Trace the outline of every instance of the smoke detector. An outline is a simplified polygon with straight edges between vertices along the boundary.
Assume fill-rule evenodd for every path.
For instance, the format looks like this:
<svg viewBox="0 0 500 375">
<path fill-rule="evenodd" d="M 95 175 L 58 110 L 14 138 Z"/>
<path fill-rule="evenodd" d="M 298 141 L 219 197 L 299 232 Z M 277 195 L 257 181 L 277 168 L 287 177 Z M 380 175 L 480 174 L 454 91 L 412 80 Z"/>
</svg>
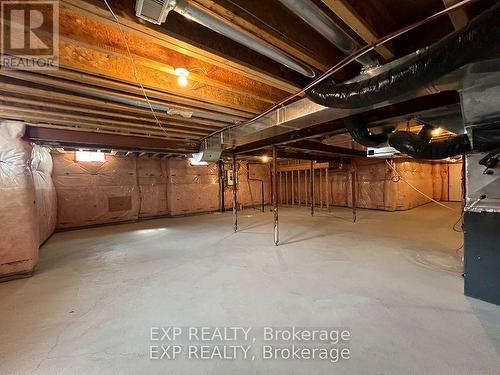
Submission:
<svg viewBox="0 0 500 375">
<path fill-rule="evenodd" d="M 136 15 L 141 18 L 155 24 L 160 24 L 166 21 L 167 16 L 170 11 L 174 9 L 177 4 L 175 0 L 136 0 Z"/>
</svg>

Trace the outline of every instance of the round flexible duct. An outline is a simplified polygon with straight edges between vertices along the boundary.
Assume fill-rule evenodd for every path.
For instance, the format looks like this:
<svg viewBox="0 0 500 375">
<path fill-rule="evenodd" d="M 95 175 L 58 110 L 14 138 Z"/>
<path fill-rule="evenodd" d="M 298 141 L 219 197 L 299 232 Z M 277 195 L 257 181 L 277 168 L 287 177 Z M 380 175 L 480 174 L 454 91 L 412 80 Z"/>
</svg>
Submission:
<svg viewBox="0 0 500 375">
<path fill-rule="evenodd" d="M 462 154 L 471 151 L 471 145 L 468 136 L 465 134 L 458 135 L 451 138 L 446 139 L 429 143 L 427 139 L 418 134 L 405 131 L 398 131 L 393 133 L 389 137 L 389 145 L 397 150 L 414 158 L 419 159 L 429 159 L 434 160 L 447 158 Z"/>
<path fill-rule="evenodd" d="M 387 141 L 387 134 L 375 134 L 370 132 L 366 125 L 362 123 L 358 117 L 354 115 L 344 119 L 344 124 L 346 128 L 349 132 L 353 139 L 358 143 L 366 147 L 375 147 L 382 143 Z"/>
<path fill-rule="evenodd" d="M 323 106 L 339 108 L 357 108 L 372 105 L 409 92 L 417 89 L 471 62 L 485 57 L 500 44 L 500 1 L 471 21 L 465 28 L 450 35 L 408 59 L 402 59 L 402 63 L 394 66 L 371 78 L 356 80 L 350 83 L 336 84 L 333 79 L 329 78 L 307 90 L 306 95 L 313 101 Z"/>
</svg>

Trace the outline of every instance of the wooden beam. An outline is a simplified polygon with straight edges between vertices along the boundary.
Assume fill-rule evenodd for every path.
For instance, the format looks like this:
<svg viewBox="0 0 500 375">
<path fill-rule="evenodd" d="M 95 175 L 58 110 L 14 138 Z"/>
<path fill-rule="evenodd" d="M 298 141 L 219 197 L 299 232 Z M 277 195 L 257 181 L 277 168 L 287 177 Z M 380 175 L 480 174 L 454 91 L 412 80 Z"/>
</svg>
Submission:
<svg viewBox="0 0 500 375">
<path fill-rule="evenodd" d="M 320 142 L 311 141 L 307 140 L 306 140 L 296 142 L 288 144 L 287 143 L 287 147 L 304 150 L 307 150 L 321 152 L 338 154 L 354 156 L 366 156 L 366 152 L 361 151 L 353 149 L 335 146 L 324 144 Z"/>
<path fill-rule="evenodd" d="M 92 131 L 105 131 L 111 133 L 128 134 L 144 136 L 154 136 L 169 139 L 181 139 L 193 141 L 199 140 L 202 136 L 198 135 L 188 134 L 166 129 L 144 129 L 134 128 L 118 124 L 106 125 L 83 119 L 78 120 L 61 117 L 57 117 L 51 114 L 43 115 L 32 114 L 19 111 L 6 111 L 0 108 L 0 116 L 6 119 L 24 121 L 30 123 L 36 123 L 42 126 L 51 126 L 55 125 L 59 127 L 66 127 L 76 129 L 84 129 Z"/>
<path fill-rule="evenodd" d="M 43 101 L 43 99 L 35 100 L 20 98 L 10 96 L 0 101 L 2 104 L 11 108 L 16 106 L 20 110 L 27 109 L 36 110 L 42 113 L 50 113 L 69 114 L 82 117 L 89 116 L 93 116 L 90 118 L 97 118 L 111 120 L 110 122 L 122 122 L 126 125 L 129 120 L 140 124 L 148 124 L 151 126 L 159 126 L 153 117 L 143 118 L 136 116 L 129 116 L 114 112 L 109 112 L 90 109 L 86 109 L 85 107 L 62 105 L 56 103 Z M 170 125 L 176 128 L 188 130 L 201 130 L 209 133 L 221 127 L 207 124 L 204 125 L 202 120 L 200 123 L 185 123 L 177 119 L 167 118 L 159 118 L 161 125 Z M 104 117 L 96 117 L 92 115 L 98 115 Z M 55 111 L 60 110 L 60 112 Z"/>
<path fill-rule="evenodd" d="M 188 86 L 184 88 L 178 85 L 176 75 L 165 72 L 158 73 L 158 69 L 153 69 L 145 64 L 133 64 L 126 56 L 114 54 L 95 48 L 73 44 L 65 38 L 60 39 L 59 63 L 61 67 L 97 76 L 109 78 L 128 85 L 129 91 L 142 92 L 139 86 L 138 78 L 144 87 L 154 90 L 171 100 L 175 100 L 186 103 L 195 101 L 199 101 L 229 108 L 239 108 L 250 113 L 256 114 L 262 112 L 269 107 L 273 100 L 267 100 L 257 99 L 245 93 L 233 93 L 227 90 L 207 85 L 195 86 L 196 81 L 190 80 Z M 59 77 L 65 71 L 51 71 L 50 74 Z M 103 79 L 93 79 L 102 85 Z M 116 82 L 113 86 L 119 86 Z"/>
<path fill-rule="evenodd" d="M 82 108 L 90 108 L 108 111 L 118 114 L 138 115 L 142 118 L 153 118 L 151 110 L 144 107 L 140 107 L 116 103 L 105 100 L 94 99 L 83 96 L 78 96 L 56 91 L 50 87 L 40 86 L 40 88 L 36 87 L 30 82 L 23 82 L 23 84 L 14 84 L 4 80 L 0 82 L 0 92 L 3 92 L 6 97 L 14 95 L 18 95 L 24 98 L 31 98 L 42 101 L 49 100 L 53 103 L 57 102 L 66 105 Z M 182 118 L 182 122 L 193 122 L 216 126 L 224 126 L 228 124 L 211 120 L 200 119 L 199 117 L 192 117 L 190 118 Z M 162 111 L 156 111 L 156 117 L 161 118 L 171 119 L 175 120 L 179 116 L 171 116 Z M 200 109 L 196 109 L 196 112 L 207 114 L 214 114 L 213 112 Z M 246 118 L 234 116 L 234 119 L 241 121 Z M 188 111 L 193 108 L 180 107 Z"/>
<path fill-rule="evenodd" d="M 274 33 L 257 26 L 256 26 L 255 22 L 250 22 L 241 17 L 220 5 L 216 1 L 210 0 L 195 0 L 195 2 L 206 8 L 204 10 L 221 20 L 232 25 L 232 27 L 248 32 L 272 44 L 280 49 L 314 67 L 322 71 L 326 71 L 329 67 L 321 62 L 309 53 L 306 52 L 302 49 L 292 45 L 288 42 L 284 41 L 282 36 L 280 37 L 279 33 Z"/>
<path fill-rule="evenodd" d="M 307 160 L 330 161 L 342 161 L 349 160 L 349 157 L 345 158 L 340 157 L 335 155 L 326 155 L 319 153 L 309 153 L 297 151 L 289 150 L 290 149 L 279 148 L 279 152 L 278 154 L 279 158 L 291 159 L 302 160 Z M 251 151 L 245 153 L 245 155 L 258 156 L 262 156 L 262 151 Z"/>
<path fill-rule="evenodd" d="M 151 132 L 149 131 L 164 132 L 167 134 L 183 134 L 193 136 L 195 139 L 197 135 L 201 137 L 210 133 L 209 131 L 202 131 L 175 127 L 174 125 L 166 123 L 160 123 L 161 127 L 157 125 L 147 125 L 123 121 L 105 119 L 100 117 L 87 116 L 71 113 L 65 113 L 29 108 L 23 108 L 15 106 L 2 105 L 0 108 L 0 113 L 6 116 L 15 116 L 21 119 L 25 117 L 36 118 L 41 122 L 45 119 L 54 121 L 58 119 L 78 123 L 94 124 L 99 127 L 110 129 L 116 128 L 119 129 L 134 129 L 137 131 Z"/>
<path fill-rule="evenodd" d="M 230 60 L 226 58 L 187 43 L 166 34 L 161 26 L 157 26 L 152 24 L 143 25 L 133 19 L 117 14 L 119 21 L 126 32 L 145 38 L 152 38 L 157 43 L 172 50 L 230 71 L 248 78 L 254 79 L 258 82 L 270 85 L 286 92 L 292 93 L 297 91 L 299 86 L 270 75 L 251 66 Z M 77 12 L 97 21 L 116 27 L 116 22 L 112 17 L 107 9 L 104 9 L 100 3 L 90 0 L 61 0 L 63 7 Z"/>
<path fill-rule="evenodd" d="M 370 25 L 366 22 L 346 0 L 322 0 L 324 4 L 340 18 L 357 34 L 367 43 L 369 44 L 380 38 Z M 394 58 L 395 54 L 391 49 L 384 45 L 376 47 L 376 51 L 386 60 Z"/>
<path fill-rule="evenodd" d="M 469 22 L 469 18 L 466 12 L 463 8 L 460 8 L 448 13 L 448 15 L 456 31 L 466 26 L 466 24 Z M 442 0 L 445 7 L 448 8 L 453 5 L 459 2 L 461 0 Z"/>
<path fill-rule="evenodd" d="M 404 102 L 383 107 L 365 112 L 360 115 L 365 123 L 369 123 L 413 113 L 433 108 L 459 103 L 459 94 L 455 91 L 448 91 L 440 93 L 412 99 Z M 236 147 L 232 151 L 239 154 L 268 147 L 272 145 L 284 145 L 308 138 L 312 138 L 342 132 L 345 130 L 343 119 L 339 119 L 331 122 L 328 122 L 289 132 L 273 136 Z"/>
<path fill-rule="evenodd" d="M 135 86 L 110 82 L 106 79 L 93 77 L 89 75 L 82 74 L 60 70 L 56 72 L 52 71 L 45 71 L 38 73 L 23 71 L 0 70 L 0 75 L 15 78 L 42 85 L 56 87 L 68 91 L 86 95 L 90 92 L 102 95 L 110 95 L 133 101 L 142 101 L 147 106 L 141 89 Z M 152 90 L 145 89 L 151 103 L 178 108 L 189 111 L 196 111 L 201 110 L 207 112 L 207 110 L 216 111 L 224 115 L 232 115 L 249 117 L 249 113 L 234 109 L 202 102 L 191 99 L 184 99 L 177 96 L 169 95 Z M 86 83 L 99 83 L 103 88 L 90 86 Z M 65 78 L 72 78 L 75 80 L 70 81 L 56 77 L 64 75 Z M 135 95 L 126 94 L 122 91 L 136 93 Z"/>
<path fill-rule="evenodd" d="M 153 68 L 173 74 L 175 67 L 182 66 L 192 70 L 191 77 L 195 80 L 213 86 L 236 92 L 245 93 L 263 99 L 265 98 L 276 101 L 287 95 L 287 92 L 276 88 L 266 83 L 262 83 L 243 76 L 234 74 L 226 69 L 194 59 L 181 53 L 164 47 L 158 44 L 156 40 L 150 37 L 140 37 L 132 33 L 124 31 L 132 56 L 137 64 L 143 64 Z M 110 25 L 88 17 L 78 12 L 63 7 L 60 12 L 60 30 L 61 40 L 89 48 L 97 48 L 110 53 L 125 56 L 126 60 L 131 61 L 122 36 L 116 24 Z M 92 33 L 86 32 L 93 29 Z"/>
<path fill-rule="evenodd" d="M 196 143 L 141 137 L 132 137 L 119 135 L 86 132 L 70 130 L 52 129 L 28 126 L 26 130 L 25 137 L 33 141 L 54 143 L 63 146 L 71 146 L 76 147 L 81 146 L 112 149 L 131 150 L 147 150 L 159 152 L 180 153 L 190 153 L 199 151 Z"/>
</svg>

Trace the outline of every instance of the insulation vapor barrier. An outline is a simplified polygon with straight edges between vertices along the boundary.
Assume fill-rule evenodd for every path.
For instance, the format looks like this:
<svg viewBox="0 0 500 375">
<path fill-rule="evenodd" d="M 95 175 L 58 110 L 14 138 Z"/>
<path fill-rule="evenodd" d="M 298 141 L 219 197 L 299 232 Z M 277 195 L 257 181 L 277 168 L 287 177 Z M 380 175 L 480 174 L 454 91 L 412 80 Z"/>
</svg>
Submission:
<svg viewBox="0 0 500 375">
<path fill-rule="evenodd" d="M 0 279 L 14 275 L 27 275 L 31 274 L 37 262 L 38 257 L 39 237 L 35 191 L 30 165 L 32 149 L 30 144 L 21 140 L 25 130 L 24 124 L 10 121 L 1 121 L 0 126 L 0 194 L 1 198 L 0 213 L 0 230 Z"/>
<path fill-rule="evenodd" d="M 179 215 L 214 211 L 219 208 L 219 192 L 218 171 L 216 163 L 211 163 L 207 166 L 192 166 L 186 159 L 170 159 L 167 161 L 168 169 L 168 183 L 167 188 L 168 204 L 171 215 Z"/>
<path fill-rule="evenodd" d="M 238 207 L 257 207 L 261 205 L 262 199 L 261 189 L 263 184 L 255 179 L 262 180 L 264 183 L 264 200 L 265 204 L 270 204 L 270 174 L 269 165 L 265 164 L 250 164 L 243 162 L 238 162 L 238 174 L 237 199 Z M 232 188 L 226 188 L 225 193 L 225 208 L 228 209 L 232 207 Z M 227 165 L 226 169 L 230 167 Z"/>
<path fill-rule="evenodd" d="M 167 195 L 167 163 L 165 159 L 146 158 L 140 157 L 137 160 L 137 172 L 140 195 L 140 208 L 139 217 L 143 218 L 161 216 L 168 214 Z"/>
<path fill-rule="evenodd" d="M 352 207 L 352 172 L 356 170 L 356 206 L 360 208 L 373 209 L 389 211 L 408 210 L 427 203 L 431 202 L 431 198 L 438 201 L 449 201 L 449 166 L 462 166 L 446 163 L 434 163 L 426 161 L 418 161 L 410 159 L 393 159 L 391 164 L 397 173 L 387 164 L 386 160 L 376 159 L 356 159 L 355 165 L 347 165 L 340 169 L 334 168 L 328 168 L 328 182 L 326 182 L 326 168 L 316 166 L 314 177 L 314 200 L 316 206 L 325 207 L 327 203 L 331 206 L 337 206 Z M 295 171 L 293 182 L 289 171 L 287 176 L 282 174 L 278 181 L 279 203 L 284 204 L 305 205 L 306 201 L 310 205 L 310 188 L 309 163 L 296 165 L 301 172 Z M 461 181 L 455 181 L 459 186 Z"/>
<path fill-rule="evenodd" d="M 384 160 L 368 161 L 358 161 L 356 166 L 357 198 L 357 207 L 361 208 L 374 209 L 389 211 L 408 210 L 430 202 L 431 200 L 412 188 L 409 184 L 435 200 L 447 200 L 448 172 L 448 165 L 444 163 L 433 163 L 402 159 L 394 161 L 394 167 L 401 178 L 396 175 Z M 331 181 L 332 204 L 352 207 L 352 176 L 350 172 L 346 174 L 334 174 Z"/>
<path fill-rule="evenodd" d="M 44 243 L 51 235 L 55 230 L 57 219 L 57 194 L 52 179 L 53 164 L 52 157 L 48 148 L 38 146 L 34 144 L 32 152 L 31 169 L 35 191 L 36 206 L 38 215 L 39 241 L 40 244 Z"/>
<path fill-rule="evenodd" d="M 137 182 L 136 157 L 123 157 L 106 155 L 106 163 L 94 162 L 79 163 L 75 161 L 75 156 L 73 152 L 53 155 L 54 166 L 53 179 L 57 193 L 58 205 L 57 228 L 68 228 L 134 220 L 138 220 L 140 207 L 140 194 Z"/>
</svg>

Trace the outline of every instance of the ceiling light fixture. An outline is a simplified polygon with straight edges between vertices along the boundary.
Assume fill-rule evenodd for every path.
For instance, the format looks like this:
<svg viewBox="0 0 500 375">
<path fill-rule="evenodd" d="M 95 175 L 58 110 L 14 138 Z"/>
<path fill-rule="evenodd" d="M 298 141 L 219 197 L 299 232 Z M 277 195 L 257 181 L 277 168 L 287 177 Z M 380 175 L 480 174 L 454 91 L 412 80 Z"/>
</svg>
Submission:
<svg viewBox="0 0 500 375">
<path fill-rule="evenodd" d="M 175 74 L 178 76 L 182 76 L 187 77 L 189 74 L 190 73 L 188 69 L 184 67 L 179 67 L 175 68 Z"/>
<path fill-rule="evenodd" d="M 177 81 L 179 86 L 184 87 L 186 87 L 188 83 L 187 77 L 189 76 L 190 72 L 187 68 L 183 67 L 178 67 L 174 69 L 175 73 L 178 77 Z"/>
<path fill-rule="evenodd" d="M 186 87 L 188 83 L 188 81 L 186 77 L 185 76 L 182 76 L 178 77 L 177 81 L 179 86 L 184 87 Z"/>
<path fill-rule="evenodd" d="M 267 155 L 263 155 L 261 158 L 261 159 L 263 163 L 267 163 L 269 161 L 269 157 Z"/>
<path fill-rule="evenodd" d="M 437 127 L 439 128 L 435 128 L 431 131 L 431 135 L 434 137 L 439 136 L 441 133 L 441 128 Z"/>
</svg>

